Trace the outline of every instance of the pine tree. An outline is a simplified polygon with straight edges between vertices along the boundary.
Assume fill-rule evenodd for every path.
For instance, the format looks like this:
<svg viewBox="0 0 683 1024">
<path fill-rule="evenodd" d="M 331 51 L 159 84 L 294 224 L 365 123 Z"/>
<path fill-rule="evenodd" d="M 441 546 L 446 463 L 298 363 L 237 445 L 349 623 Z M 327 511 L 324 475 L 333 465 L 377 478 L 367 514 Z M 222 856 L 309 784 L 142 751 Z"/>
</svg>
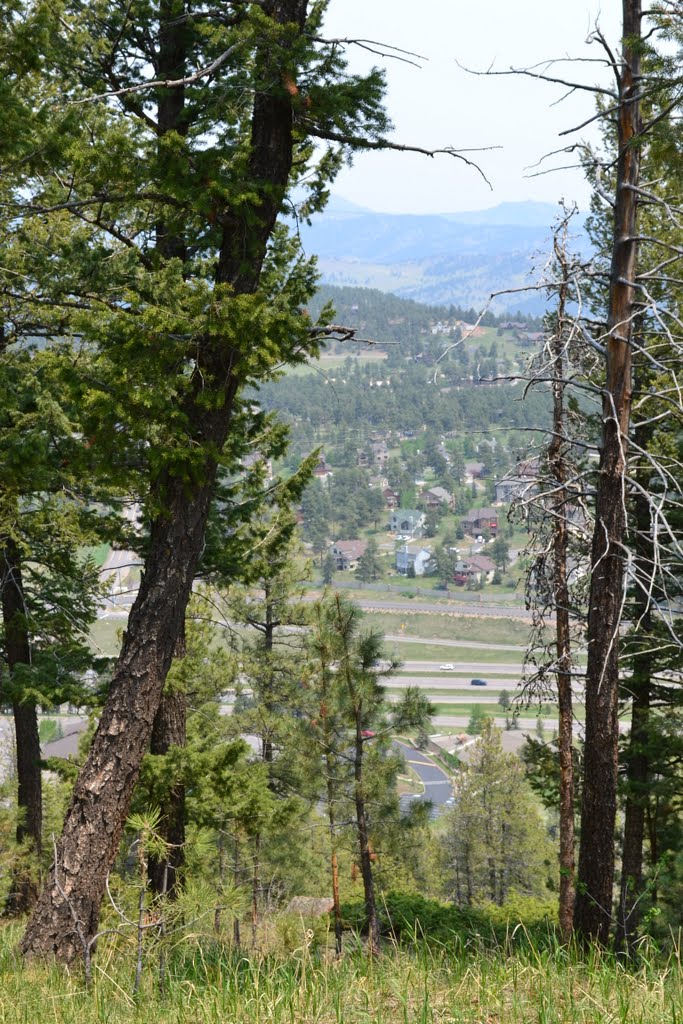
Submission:
<svg viewBox="0 0 683 1024">
<path fill-rule="evenodd" d="M 390 751 L 389 738 L 401 729 L 423 727 L 431 714 L 431 706 L 418 689 L 409 688 L 398 705 L 386 706 L 382 681 L 396 669 L 396 663 L 385 659 L 382 634 L 374 630 L 362 630 L 362 614 L 357 607 L 335 593 L 315 610 L 313 645 L 319 670 L 311 672 L 310 685 L 315 711 L 314 738 L 322 749 L 332 850 L 333 893 L 335 892 L 336 836 L 336 808 L 346 803 L 352 806 L 360 870 L 363 886 L 370 952 L 378 952 L 380 945 L 380 931 L 373 863 L 372 832 L 381 824 L 382 812 L 397 815 L 394 785 L 401 761 Z"/>
<path fill-rule="evenodd" d="M 382 575 L 382 566 L 379 554 L 379 549 L 375 538 L 370 538 L 363 554 L 359 557 L 356 572 L 356 577 L 363 582 L 368 582 L 376 580 Z"/>
<path fill-rule="evenodd" d="M 307 212 L 321 204 L 325 180 L 338 170 L 344 145 L 373 145 L 387 124 L 381 108 L 382 75 L 340 79 L 345 63 L 337 48 L 314 43 L 322 8 L 308 10 L 305 0 L 272 0 L 214 20 L 212 10 L 188 12 L 182 0 L 161 0 L 158 18 L 143 6 L 122 10 L 94 1 L 86 6 L 66 4 L 51 26 L 51 45 L 42 58 L 52 73 L 42 103 L 52 105 L 52 82 L 69 103 L 48 126 L 40 157 L 49 152 L 51 166 L 36 170 L 21 194 L 26 239 L 34 244 L 46 218 L 60 233 L 59 259 L 50 263 L 32 243 L 34 294 L 49 294 L 60 311 L 64 332 L 98 351 L 97 377 L 90 378 L 86 407 L 93 425 L 86 428 L 103 461 L 122 431 L 148 474 L 144 514 L 151 524 L 142 585 L 128 625 L 111 692 L 68 813 L 53 872 L 23 940 L 26 952 L 53 952 L 67 961 L 81 952 L 71 925 L 75 911 L 89 936 L 95 932 L 106 872 L 114 856 L 197 569 L 219 465 L 228 441 L 234 446 L 251 409 L 241 391 L 282 363 L 316 350 L 316 335 L 301 308 L 313 284 L 313 273 L 277 222 L 296 156 L 298 173 L 304 172 L 313 134 L 323 134 L 330 144 L 313 179 Z M 91 779 L 105 780 L 97 800 L 92 800 Z M 148 86 L 147 67 L 153 67 L 160 85 Z M 112 92 L 119 94 L 113 101 L 94 98 Z"/>
<path fill-rule="evenodd" d="M 453 897 L 457 903 L 471 905 L 482 899 L 502 905 L 512 890 L 540 896 L 546 891 L 550 875 L 548 865 L 552 858 L 550 843 L 540 814 L 517 757 L 503 752 L 500 732 L 490 720 L 486 720 L 467 767 L 456 782 L 455 806 L 448 816 L 444 840 L 451 872 Z"/>
</svg>

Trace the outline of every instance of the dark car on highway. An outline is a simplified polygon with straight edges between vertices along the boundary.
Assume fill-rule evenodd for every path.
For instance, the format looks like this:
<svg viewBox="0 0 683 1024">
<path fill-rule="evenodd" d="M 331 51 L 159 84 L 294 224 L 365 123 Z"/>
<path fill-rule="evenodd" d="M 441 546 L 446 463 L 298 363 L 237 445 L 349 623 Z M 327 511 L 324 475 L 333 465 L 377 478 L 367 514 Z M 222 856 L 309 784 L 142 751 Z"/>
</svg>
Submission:
<svg viewBox="0 0 683 1024">
<path fill-rule="evenodd" d="M 487 681 L 483 679 L 479 678 L 473 678 L 470 683 L 471 686 L 487 686 Z"/>
</svg>

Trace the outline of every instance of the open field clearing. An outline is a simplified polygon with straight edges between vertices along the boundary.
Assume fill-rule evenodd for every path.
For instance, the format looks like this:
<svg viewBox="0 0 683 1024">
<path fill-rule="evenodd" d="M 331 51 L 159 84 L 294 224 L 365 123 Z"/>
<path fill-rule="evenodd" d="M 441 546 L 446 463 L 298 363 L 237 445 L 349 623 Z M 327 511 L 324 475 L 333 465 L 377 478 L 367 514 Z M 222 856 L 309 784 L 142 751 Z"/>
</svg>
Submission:
<svg viewBox="0 0 683 1024">
<path fill-rule="evenodd" d="M 409 611 L 395 612 L 386 612 L 366 611 L 367 623 L 392 635 L 402 635 L 406 638 L 427 640 L 432 639 L 446 639 L 484 643 L 489 642 L 524 647 L 528 639 L 528 624 L 522 620 L 502 617 L 492 618 L 469 616 L 459 616 L 455 613 L 424 613 Z"/>
</svg>

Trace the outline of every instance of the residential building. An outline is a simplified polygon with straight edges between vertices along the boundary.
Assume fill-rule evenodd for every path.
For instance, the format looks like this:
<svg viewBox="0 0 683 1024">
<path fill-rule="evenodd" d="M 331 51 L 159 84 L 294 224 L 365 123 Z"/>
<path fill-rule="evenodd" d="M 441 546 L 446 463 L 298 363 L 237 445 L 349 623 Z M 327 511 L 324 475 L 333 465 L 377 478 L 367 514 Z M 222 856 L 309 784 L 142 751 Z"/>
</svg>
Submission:
<svg viewBox="0 0 683 1024">
<path fill-rule="evenodd" d="M 484 477 L 486 468 L 484 463 L 480 461 L 469 461 L 465 463 L 465 478 L 466 482 L 471 482 L 474 480 Z"/>
<path fill-rule="evenodd" d="M 407 576 L 412 566 L 415 576 L 422 576 L 429 571 L 429 567 L 432 557 L 432 552 L 430 548 L 425 546 L 418 542 L 403 544 L 396 552 L 396 568 L 398 572 Z"/>
<path fill-rule="evenodd" d="M 444 488 L 440 486 L 435 486 L 421 491 L 420 498 L 426 509 L 430 510 L 442 507 L 452 508 L 453 504 L 453 496 Z"/>
<path fill-rule="evenodd" d="M 333 472 L 326 462 L 324 454 L 320 456 L 319 464 L 313 470 L 312 474 L 314 478 L 320 479 L 323 484 L 327 483 L 333 474 Z"/>
<path fill-rule="evenodd" d="M 337 570 L 343 571 L 355 569 L 359 558 L 363 555 L 367 547 L 367 542 L 359 539 L 352 539 L 350 540 L 338 540 L 331 546 L 330 551 L 335 560 Z"/>
<path fill-rule="evenodd" d="M 487 556 L 479 554 L 458 559 L 455 563 L 454 568 L 454 580 L 457 584 L 462 585 L 473 581 L 477 583 L 486 582 L 490 582 L 495 571 L 495 563 Z"/>
<path fill-rule="evenodd" d="M 517 498 L 527 498 L 538 492 L 539 458 L 533 457 L 521 461 L 517 464 L 514 475 L 510 475 L 505 477 L 495 485 L 495 500 L 502 503 L 509 503 Z"/>
<path fill-rule="evenodd" d="M 472 536 L 481 533 L 487 533 L 492 536 L 496 535 L 498 527 L 498 516 L 499 510 L 491 507 L 471 510 L 461 521 L 464 531 Z"/>
<path fill-rule="evenodd" d="M 258 466 L 262 466 L 266 477 L 266 481 L 270 481 L 273 476 L 273 470 L 272 461 L 261 454 L 257 452 L 253 452 L 241 457 L 240 464 L 244 470 L 249 471 Z"/>
<path fill-rule="evenodd" d="M 390 531 L 398 534 L 402 534 L 414 539 L 422 536 L 426 518 L 424 512 L 414 509 L 407 509 L 397 508 L 392 511 L 390 522 Z"/>
<path fill-rule="evenodd" d="M 398 508 L 400 501 L 400 497 L 399 492 L 390 487 L 386 486 L 382 492 L 386 506 L 390 509 L 394 509 Z"/>
</svg>

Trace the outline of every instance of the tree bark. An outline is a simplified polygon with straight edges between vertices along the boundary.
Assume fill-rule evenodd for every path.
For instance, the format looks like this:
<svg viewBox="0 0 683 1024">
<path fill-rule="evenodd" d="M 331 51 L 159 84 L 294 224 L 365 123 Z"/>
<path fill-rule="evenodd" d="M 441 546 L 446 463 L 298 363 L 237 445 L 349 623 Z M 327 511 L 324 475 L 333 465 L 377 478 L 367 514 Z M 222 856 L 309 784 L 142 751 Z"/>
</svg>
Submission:
<svg viewBox="0 0 683 1024">
<path fill-rule="evenodd" d="M 240 352 L 220 337 L 207 336 L 197 348 L 198 365 L 192 377 L 193 390 L 184 408 L 193 455 L 187 478 L 166 473 L 153 487 L 157 506 L 163 510 L 152 523 L 149 551 L 139 593 L 132 610 L 108 697 L 86 762 L 77 780 L 50 874 L 24 935 L 21 949 L 28 955 L 53 955 L 67 963 L 85 955 L 84 944 L 94 940 L 106 878 L 115 859 L 141 761 L 149 746 L 153 725 L 199 563 L 217 470 L 216 458 L 225 445 L 240 379 Z M 216 284 L 230 284 L 234 294 L 252 294 L 258 286 L 266 250 L 288 182 L 292 161 L 292 105 L 272 64 L 266 77 L 269 54 L 260 51 L 256 58 L 264 85 L 255 95 L 251 125 L 251 146 L 246 174 L 255 197 L 237 210 L 228 209 L 221 215 L 222 239 L 215 277 Z M 262 7 L 276 24 L 294 23 L 302 32 L 307 8 L 306 0 L 273 0 Z M 196 452 L 206 453 L 199 467 Z"/>
<path fill-rule="evenodd" d="M 648 786 L 651 776 L 650 740 L 652 675 L 654 664 L 652 637 L 652 603 L 656 598 L 649 587 L 654 558 L 650 503 L 647 494 L 650 472 L 649 462 L 645 462 L 638 475 L 642 489 L 636 491 L 632 498 L 636 556 L 634 560 L 635 588 L 633 618 L 638 627 L 632 641 L 639 646 L 633 654 L 631 676 L 624 685 L 631 694 L 631 725 L 625 757 L 626 794 L 620 892 L 617 911 L 615 949 L 632 955 L 638 929 L 643 888 L 643 852 L 645 833 L 645 814 L 650 794 Z M 654 428 L 651 421 L 633 431 L 639 448 L 644 451 L 651 442 Z M 637 367 L 636 372 L 647 372 L 645 367 Z"/>
<path fill-rule="evenodd" d="M 650 680 L 649 673 L 637 679 L 635 669 L 630 684 L 633 690 L 631 728 L 627 758 L 627 781 L 629 788 L 625 810 L 620 893 L 617 911 L 617 922 L 615 945 L 617 951 L 632 954 L 637 935 L 640 916 L 639 908 L 643 890 L 643 848 L 645 832 L 645 808 L 647 801 L 647 786 L 650 775 L 650 765 L 647 750 L 649 739 L 650 695 Z"/>
<path fill-rule="evenodd" d="M 17 775 L 17 800 L 18 818 L 16 830 L 17 843 L 28 845 L 36 855 L 40 856 L 42 845 L 42 797 L 41 754 L 36 706 L 33 701 L 22 701 L 19 694 L 11 697 L 15 732 Z M 1 599 L 8 670 L 11 678 L 17 666 L 31 664 L 30 643 L 27 624 L 20 549 L 12 538 L 6 537 L 2 549 Z M 38 894 L 36 881 L 32 874 L 21 867 L 13 874 L 11 891 L 6 901 L 5 912 L 11 915 L 25 914 L 34 903 Z"/>
<path fill-rule="evenodd" d="M 160 859 L 149 857 L 149 878 L 151 891 L 157 895 L 167 895 L 173 899 L 177 894 L 180 884 L 180 873 L 184 864 L 185 829 L 186 821 L 185 786 L 182 782 L 176 781 L 167 795 L 162 811 L 160 832 L 168 847 L 167 857 Z M 186 741 L 186 697 L 183 692 L 173 691 L 164 693 L 154 721 L 150 746 L 150 754 L 163 756 L 173 747 L 184 748 Z"/>
<path fill-rule="evenodd" d="M 335 788 L 337 768 L 336 759 L 332 752 L 332 738 L 328 720 L 326 689 L 323 689 L 323 699 L 321 709 L 321 719 L 323 723 L 323 734 L 325 746 L 324 761 L 325 765 L 328 814 L 328 821 L 330 840 L 330 861 L 335 934 L 335 951 L 338 958 L 342 954 L 343 934 L 340 898 L 337 841 L 337 827 L 335 810 L 336 800 Z M 323 665 L 323 679 L 327 670 L 327 666 Z"/>
<path fill-rule="evenodd" d="M 563 240 L 556 237 L 554 245 L 557 260 L 563 271 L 558 297 L 558 313 L 552 348 L 554 366 L 553 397 L 553 436 L 548 449 L 548 462 L 554 483 L 552 504 L 553 518 L 553 598 L 556 623 L 555 632 L 557 669 L 556 673 L 558 706 L 558 747 L 560 776 L 559 801 L 559 865 L 560 869 L 559 924 L 562 937 L 567 942 L 572 935 L 575 894 L 575 843 L 574 810 L 572 654 L 571 647 L 570 598 L 568 579 L 569 533 L 567 518 L 570 498 L 567 488 L 569 474 L 566 455 L 567 436 L 565 410 L 566 366 L 566 305 L 568 289 L 568 273 L 566 247 L 566 233 L 567 223 L 565 219 Z"/>
<path fill-rule="evenodd" d="M 583 940 L 607 944 L 612 919 L 618 744 L 619 631 L 625 594 L 626 488 L 626 462 L 631 406 L 631 337 L 635 303 L 635 280 L 637 265 L 637 189 L 639 178 L 640 152 L 635 140 L 640 129 L 640 70 L 641 0 L 623 0 L 623 60 L 619 78 L 618 155 L 613 247 L 610 286 L 605 389 L 603 395 L 603 431 L 596 499 L 596 518 L 591 555 L 591 576 L 587 637 L 585 753 L 578 882 L 573 925 Z"/>
</svg>

